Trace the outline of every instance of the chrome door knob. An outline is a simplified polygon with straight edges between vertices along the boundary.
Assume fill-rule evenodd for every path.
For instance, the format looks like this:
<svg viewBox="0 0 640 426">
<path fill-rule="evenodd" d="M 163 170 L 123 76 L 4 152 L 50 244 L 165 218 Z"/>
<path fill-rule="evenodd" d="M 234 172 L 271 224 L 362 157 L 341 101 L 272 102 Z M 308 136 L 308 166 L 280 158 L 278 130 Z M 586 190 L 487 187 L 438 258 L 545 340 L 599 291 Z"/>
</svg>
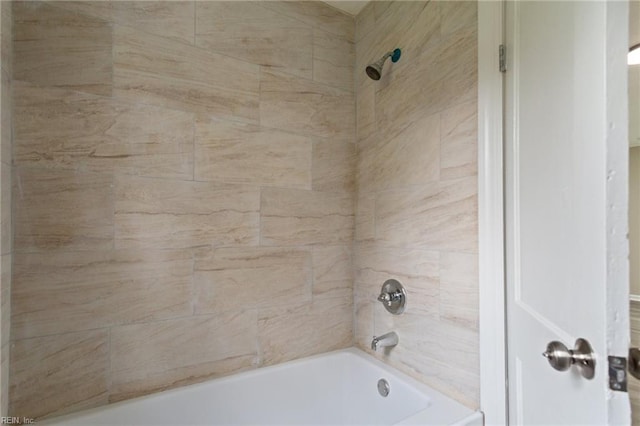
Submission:
<svg viewBox="0 0 640 426">
<path fill-rule="evenodd" d="M 569 369 L 573 363 L 569 349 L 563 343 L 556 341 L 551 341 L 547 346 L 546 351 L 542 354 L 548 361 L 551 366 L 555 369 L 559 371 L 565 371 Z"/>
<path fill-rule="evenodd" d="M 576 365 L 579 369 L 582 376 L 587 379 L 592 379 L 595 374 L 595 366 L 596 364 L 595 355 L 588 341 L 583 338 L 577 339 L 573 350 L 568 349 L 563 343 L 557 341 L 553 341 L 548 344 L 546 350 L 542 355 L 546 358 L 551 366 L 558 371 L 567 371 L 572 365 Z"/>
</svg>

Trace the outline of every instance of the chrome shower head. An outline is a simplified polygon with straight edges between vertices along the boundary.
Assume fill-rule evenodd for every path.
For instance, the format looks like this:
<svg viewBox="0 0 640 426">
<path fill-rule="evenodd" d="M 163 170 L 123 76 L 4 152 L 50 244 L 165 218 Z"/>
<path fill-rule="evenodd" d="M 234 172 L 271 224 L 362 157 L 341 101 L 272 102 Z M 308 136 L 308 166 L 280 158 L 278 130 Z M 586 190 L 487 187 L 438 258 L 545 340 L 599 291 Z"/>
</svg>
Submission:
<svg viewBox="0 0 640 426">
<path fill-rule="evenodd" d="M 401 54 L 401 49 L 397 48 L 394 50 L 386 53 L 382 58 L 375 62 L 370 64 L 366 68 L 366 72 L 369 77 L 374 80 L 380 80 L 381 76 L 382 69 L 387 58 L 391 57 L 393 63 L 397 62 L 400 58 Z"/>
</svg>

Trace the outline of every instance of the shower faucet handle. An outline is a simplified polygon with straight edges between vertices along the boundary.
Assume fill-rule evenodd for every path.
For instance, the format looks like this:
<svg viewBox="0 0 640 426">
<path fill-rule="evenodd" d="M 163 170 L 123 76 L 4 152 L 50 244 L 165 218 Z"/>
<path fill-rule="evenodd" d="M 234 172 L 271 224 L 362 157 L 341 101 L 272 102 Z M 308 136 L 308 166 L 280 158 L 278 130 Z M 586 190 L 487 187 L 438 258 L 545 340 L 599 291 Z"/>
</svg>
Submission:
<svg viewBox="0 0 640 426">
<path fill-rule="evenodd" d="M 377 300 L 383 303 L 388 304 L 391 302 L 391 296 L 389 293 L 385 293 L 383 292 L 378 296 Z"/>
<path fill-rule="evenodd" d="M 379 301 L 383 304 L 388 312 L 398 315 L 404 311 L 406 300 L 406 292 L 401 283 L 394 279 L 388 279 L 383 285 L 380 294 L 377 299 Z"/>
<path fill-rule="evenodd" d="M 386 292 L 381 293 L 378 297 L 378 301 L 379 301 L 388 305 L 395 301 L 400 300 L 403 296 L 402 297 L 402 292 L 400 290 L 390 293 L 384 293 Z"/>
</svg>

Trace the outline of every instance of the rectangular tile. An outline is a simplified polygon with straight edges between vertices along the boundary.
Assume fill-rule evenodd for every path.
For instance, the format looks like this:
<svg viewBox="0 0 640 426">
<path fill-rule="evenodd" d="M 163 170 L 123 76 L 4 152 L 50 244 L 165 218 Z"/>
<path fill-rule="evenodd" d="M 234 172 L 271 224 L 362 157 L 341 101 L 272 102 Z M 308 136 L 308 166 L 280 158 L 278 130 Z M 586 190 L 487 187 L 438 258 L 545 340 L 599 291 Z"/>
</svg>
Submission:
<svg viewBox="0 0 640 426">
<path fill-rule="evenodd" d="M 117 248 L 183 248 L 210 245 L 216 246 L 227 245 L 254 245 L 258 244 L 260 192 L 258 188 L 233 185 L 215 185 L 204 182 L 175 181 L 121 176 L 116 178 L 115 227 L 115 244 Z"/>
<path fill-rule="evenodd" d="M 443 250 L 477 252 L 477 180 L 472 177 L 451 181 L 429 184 L 411 189 L 380 192 L 376 200 L 376 215 L 375 219 L 377 238 L 385 245 L 396 247 L 409 247 L 436 250 Z"/>
<path fill-rule="evenodd" d="M 190 112 L 257 123 L 259 119 L 259 103 L 257 94 L 236 91 L 214 86 L 200 82 L 163 77 L 158 75 L 123 69 L 115 69 L 114 74 L 114 94 L 116 98 L 145 103 Z"/>
<path fill-rule="evenodd" d="M 145 1 L 55 1 L 55 6 L 85 15 L 92 16 L 109 22 L 116 25 L 133 27 L 146 33 L 167 38 L 190 45 L 194 45 L 195 19 L 195 2 L 190 0 L 174 1 Z"/>
<path fill-rule="evenodd" d="M 477 147 L 477 102 L 471 101 L 448 109 L 442 112 L 440 116 L 441 139 L 440 146 L 440 179 L 445 180 L 477 175 L 477 158 L 478 154 Z"/>
<path fill-rule="evenodd" d="M 461 29 L 443 38 L 439 47 L 439 51 L 436 61 L 438 72 L 437 76 L 443 83 L 442 89 L 444 95 L 442 105 L 445 109 L 466 102 L 477 102 L 478 72 L 478 62 L 477 45 L 478 35 L 476 26 L 472 25 Z"/>
<path fill-rule="evenodd" d="M 14 88 L 15 98 L 15 147 L 14 152 L 16 164 L 61 169 L 119 173 L 180 179 L 193 179 L 193 114 L 138 104 L 133 104 L 91 95 L 53 88 L 42 88 L 17 82 Z"/>
<path fill-rule="evenodd" d="M 133 250 L 116 251 L 15 254 L 13 293 L 12 328 L 14 338 L 24 338 L 106 327 L 121 324 L 190 315 L 192 311 L 191 301 L 192 272 L 193 262 L 189 251 Z"/>
<path fill-rule="evenodd" d="M 216 249 L 196 258 L 194 270 L 195 313 L 216 313 L 251 309 L 291 303 L 311 301 L 311 257 L 309 252 L 305 250 L 270 248 L 240 248 Z"/>
<path fill-rule="evenodd" d="M 111 95 L 112 69 L 112 39 L 111 26 L 108 22 L 85 15 L 76 14 L 69 11 L 51 6 L 44 2 L 15 2 L 13 6 L 14 21 L 13 66 L 13 79 L 27 81 L 43 86 L 54 86 L 103 95 Z"/>
<path fill-rule="evenodd" d="M 459 365 L 459 369 L 471 372 L 477 371 L 479 361 L 478 348 L 479 337 L 477 331 L 445 321 L 440 321 L 436 318 L 429 318 L 419 313 L 407 312 L 399 316 L 390 316 L 380 303 L 375 310 L 375 319 L 376 335 L 391 330 L 396 330 L 399 334 L 405 336 L 403 349 L 415 351 L 419 350 L 423 357 L 447 365 Z M 389 353 L 400 356 L 400 345 Z M 448 346 L 449 350 L 442 350 Z M 425 333 L 425 329 L 430 331 Z"/>
<path fill-rule="evenodd" d="M 355 116 L 354 97 L 353 93 L 307 80 L 281 74 L 277 74 L 264 71 L 262 77 L 260 96 L 260 120 L 263 125 L 303 134 L 329 138 L 333 137 L 352 138 L 355 131 Z"/>
<path fill-rule="evenodd" d="M 391 24 L 395 18 L 401 19 L 404 14 L 405 25 L 399 24 L 403 35 L 398 45 L 402 47 L 403 53 L 413 58 L 420 56 L 427 55 L 427 50 L 441 42 L 441 5 L 445 2 L 438 1 L 434 2 L 407 2 L 401 5 L 393 3 L 389 10 L 391 15 L 396 11 L 400 13 L 384 24 Z M 411 66 L 412 64 L 403 61 L 402 66 Z M 381 20 L 384 21 L 389 14 L 387 12 Z M 410 19 L 412 24 L 407 24 Z"/>
<path fill-rule="evenodd" d="M 201 181 L 213 181 L 259 185 L 311 189 L 311 168 L 312 142 L 310 138 L 252 125 L 212 119 L 199 119 L 196 124 L 195 149 L 195 179 Z"/>
<path fill-rule="evenodd" d="M 326 5 L 321 2 L 303 1 L 296 2 L 288 1 L 269 1 L 263 3 L 265 7 L 281 14 L 289 16 L 314 27 L 320 28 L 324 30 L 353 42 L 354 40 L 355 25 L 353 17 Z"/>
<path fill-rule="evenodd" d="M 39 169 L 18 167 L 14 171 L 13 193 L 14 213 L 14 247 L 16 251 L 29 252 L 55 249 L 80 250 L 109 249 L 113 247 L 113 229 L 114 225 L 113 214 L 114 205 L 113 192 L 113 179 L 111 175 L 98 173 L 88 173 L 72 171 Z"/>
<path fill-rule="evenodd" d="M 114 32 L 114 94 L 118 97 L 189 111 L 253 121 L 258 119 L 259 66 L 205 50 L 144 33 L 124 26 L 116 26 Z"/>
<path fill-rule="evenodd" d="M 351 193 L 355 190 L 356 145 L 349 139 L 345 140 L 335 139 L 320 139 L 313 146 L 313 168 L 312 172 L 313 178 L 313 189 L 319 191 L 325 191 L 334 192 L 343 191 Z"/>
<path fill-rule="evenodd" d="M 201 381 L 211 378 L 253 368 L 257 363 L 256 332 L 257 319 L 255 311 L 244 311 L 239 313 L 203 316 L 116 327 L 111 330 L 111 402 Z"/>
<path fill-rule="evenodd" d="M 168 38 L 189 44 L 194 44 L 195 22 L 195 1 L 118 1 L 112 2 L 112 19 L 115 24 L 131 26 L 138 30 Z"/>
<path fill-rule="evenodd" d="M 351 241 L 353 236 L 353 201 L 350 193 L 333 193 L 287 189 L 271 188 L 266 188 L 262 191 L 261 214 L 261 243 L 265 245 L 276 245 L 289 246 L 317 244 L 332 244 L 347 243 Z"/>
<path fill-rule="evenodd" d="M 409 123 L 420 117 L 434 114 L 461 103 L 477 100 L 477 31 L 473 29 L 459 30 L 427 48 L 416 58 L 412 66 L 397 67 L 389 77 L 390 82 L 376 93 L 376 117 L 378 128 L 387 137 L 393 137 Z"/>
<path fill-rule="evenodd" d="M 318 82 L 326 84 L 330 86 L 335 86 L 352 92 L 355 91 L 353 75 L 354 71 L 355 51 L 355 45 L 351 42 L 343 38 L 316 28 L 313 33 L 313 79 Z"/>
<path fill-rule="evenodd" d="M 382 137 L 374 139 L 368 143 L 359 143 L 359 150 L 358 179 L 360 191 L 369 192 L 378 191 L 393 188 L 400 188 L 437 181 L 440 173 L 440 116 L 436 114 L 411 123 L 396 137 L 389 139 Z"/>
<path fill-rule="evenodd" d="M 434 59 L 426 59 L 436 53 L 428 51 L 427 58 L 417 58 L 420 63 L 413 68 L 409 67 L 397 71 L 393 78 L 397 81 L 382 88 L 376 92 L 375 116 L 378 135 L 383 139 L 390 139 L 395 137 L 411 123 L 417 122 L 423 117 L 431 116 L 446 108 L 447 96 L 444 90 L 444 81 L 436 77 L 436 65 Z"/>
<path fill-rule="evenodd" d="M 368 48 L 379 46 L 389 46 L 388 48 L 399 46 L 405 51 L 415 38 L 423 36 L 425 31 L 432 29 L 422 28 L 434 26 L 437 33 L 439 30 L 439 24 L 440 14 L 436 2 L 412 1 L 405 2 L 383 1 L 373 3 L 375 26 L 375 30 L 359 41 Z"/>
<path fill-rule="evenodd" d="M 348 300 L 353 298 L 353 280 L 351 251 L 349 246 L 317 246 L 312 248 L 313 270 L 313 294 L 314 300 L 321 298 L 343 298 Z"/>
<path fill-rule="evenodd" d="M 478 329 L 479 290 L 478 285 L 479 278 L 478 265 L 478 254 L 472 253 L 440 252 L 440 317 L 468 328 Z"/>
<path fill-rule="evenodd" d="M 258 334 L 265 365 L 272 365 L 291 360 L 352 346 L 352 328 L 353 306 L 351 300 L 339 298 L 315 300 L 308 304 L 298 305 L 283 309 L 281 308 L 267 309 L 259 312 L 258 323 Z"/>
<path fill-rule="evenodd" d="M 384 282 L 389 279 L 397 279 L 411 296 L 411 302 L 407 304 L 405 312 L 433 318 L 439 318 L 439 253 L 435 251 L 385 247 L 376 243 L 357 244 L 354 253 L 354 259 L 355 281 L 363 284 L 360 288 L 366 290 L 366 294 L 359 294 L 359 298 L 366 298 L 371 301 L 375 301 Z"/>
<path fill-rule="evenodd" d="M 377 352 L 376 357 L 382 357 L 391 365 L 470 407 L 478 407 L 479 395 L 479 362 L 478 347 L 479 337 L 477 331 L 459 325 L 407 313 L 400 316 L 389 315 L 379 303 L 375 315 L 375 335 L 394 330 L 401 336 L 401 343 L 386 354 Z"/>
<path fill-rule="evenodd" d="M 143 32 L 133 28 L 117 25 L 114 29 L 114 66 L 118 69 L 137 71 L 158 76 L 202 83 L 224 90 L 230 90 L 240 92 L 246 92 L 246 96 L 257 95 L 259 88 L 259 66 L 242 61 L 204 49 L 187 45 Z"/>
<path fill-rule="evenodd" d="M 478 26 L 477 13 L 478 4 L 474 1 L 456 1 L 454 2 L 440 2 L 441 32 L 445 36 L 463 28 L 473 28 Z"/>
<path fill-rule="evenodd" d="M 10 411 L 12 416 L 39 418 L 46 416 L 57 415 L 105 404 L 107 403 L 109 387 L 109 332 L 104 330 L 89 331 L 15 341 L 12 345 L 10 360 Z"/>
<path fill-rule="evenodd" d="M 196 2 L 196 42 L 197 46 L 271 69 L 307 78 L 312 78 L 313 31 L 311 26 L 276 12 L 266 9 L 264 2 L 244 1 L 240 2 L 228 1 L 218 2 Z"/>
</svg>

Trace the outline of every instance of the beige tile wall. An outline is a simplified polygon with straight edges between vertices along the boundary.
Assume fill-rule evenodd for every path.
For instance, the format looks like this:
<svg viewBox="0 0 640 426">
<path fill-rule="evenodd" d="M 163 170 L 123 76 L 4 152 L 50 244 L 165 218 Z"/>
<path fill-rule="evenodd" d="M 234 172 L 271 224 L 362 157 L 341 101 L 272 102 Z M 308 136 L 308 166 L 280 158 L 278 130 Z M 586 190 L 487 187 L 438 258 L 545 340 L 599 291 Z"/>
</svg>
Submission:
<svg viewBox="0 0 640 426">
<path fill-rule="evenodd" d="M 1 257 L 0 266 L 0 416 L 8 416 L 10 335 L 11 285 L 13 245 L 11 189 L 12 185 L 12 107 L 11 90 L 12 54 L 11 49 L 12 15 L 11 4 L 7 2 L 0 2 L 0 47 L 1 51 L 0 64 L 0 195 L 0 253 Z"/>
<path fill-rule="evenodd" d="M 2 272 L 2 391 L 10 367 L 10 413 L 38 418 L 55 415 L 352 345 L 368 350 L 372 335 L 397 330 L 401 345 L 378 357 L 472 407 L 478 408 L 476 42 L 477 11 L 475 2 L 371 2 L 355 20 L 318 2 L 16 2 L 13 6 L 15 66 L 2 59 L 2 189 L 13 186 L 15 251 L 3 231 Z M 392 317 L 374 300 L 384 279 L 396 277 L 406 285 L 410 299 L 405 315 Z M 387 63 L 381 81 L 373 82 L 363 74 L 365 65 L 396 46 L 404 50 L 400 63 Z M 14 102 L 13 184 L 6 121 L 5 98 Z M 11 359 L 8 363 L 8 283 L 13 262 Z M 2 2 L 3 29 L 12 11 Z M 13 98 L 4 95 L 7 82 L 13 84 Z M 5 408 L 7 392 L 0 393 Z"/>
<path fill-rule="evenodd" d="M 10 411 L 15 416 L 44 417 L 95 406 L 214 377 L 353 345 L 351 247 L 354 230 L 355 146 L 354 20 L 320 3 L 261 2 L 64 2 L 14 2 L 15 175 L 13 189 L 16 216 L 12 326 L 11 396 Z M 5 218 L 2 214 L 2 402 L 6 407 L 7 290 L 11 261 L 5 243 Z M 10 152 L 5 141 L 5 85 L 9 76 L 3 56 L 2 212 L 10 182 Z M 2 1 L 3 29 L 9 10 Z"/>
<path fill-rule="evenodd" d="M 475 2 L 431 2 L 372 2 L 356 17 L 357 158 L 354 259 L 355 269 L 354 300 L 356 345 L 370 352 L 371 337 L 394 330 L 399 334 L 400 344 L 388 353 L 378 352 L 376 356 L 473 408 L 479 407 L 477 193 L 477 54 L 477 7 Z M 408 307 L 402 316 L 392 316 L 375 300 L 382 284 L 387 278 L 396 278 L 404 284 L 408 293 Z M 364 74 L 365 66 L 396 46 L 403 50 L 399 63 L 386 62 L 381 80 L 374 82 Z"/>
</svg>

